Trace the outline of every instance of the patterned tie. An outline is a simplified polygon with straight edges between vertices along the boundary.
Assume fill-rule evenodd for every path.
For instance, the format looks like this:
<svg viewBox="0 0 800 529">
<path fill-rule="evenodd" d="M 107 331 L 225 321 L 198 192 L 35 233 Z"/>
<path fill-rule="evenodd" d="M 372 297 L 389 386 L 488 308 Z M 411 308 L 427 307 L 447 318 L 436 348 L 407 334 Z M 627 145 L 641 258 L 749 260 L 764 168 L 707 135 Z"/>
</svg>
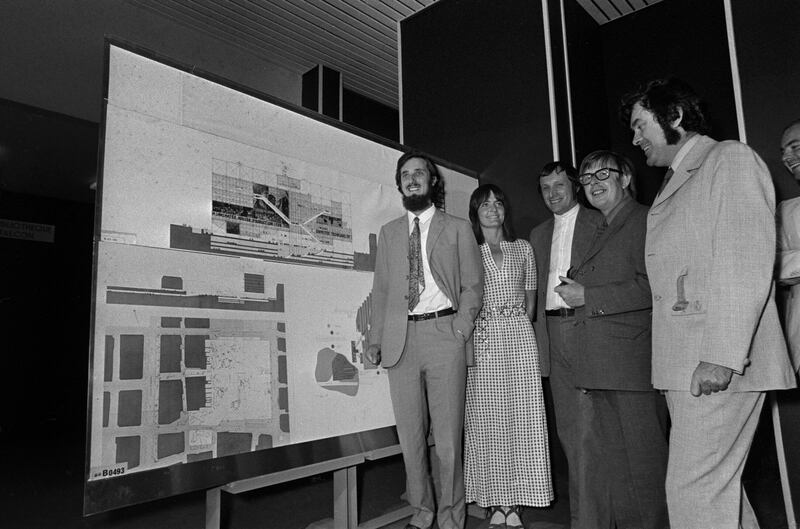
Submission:
<svg viewBox="0 0 800 529">
<path fill-rule="evenodd" d="M 409 311 L 413 311 L 419 301 L 420 293 L 425 288 L 424 273 L 421 251 L 421 240 L 419 224 L 419 217 L 414 217 L 414 227 L 411 233 L 409 241 L 409 282 L 408 303 Z"/>
<path fill-rule="evenodd" d="M 674 173 L 673 168 L 669 167 L 667 172 L 666 172 L 661 186 L 656 196 L 660 195 L 664 190 L 667 184 L 673 175 Z"/>
</svg>

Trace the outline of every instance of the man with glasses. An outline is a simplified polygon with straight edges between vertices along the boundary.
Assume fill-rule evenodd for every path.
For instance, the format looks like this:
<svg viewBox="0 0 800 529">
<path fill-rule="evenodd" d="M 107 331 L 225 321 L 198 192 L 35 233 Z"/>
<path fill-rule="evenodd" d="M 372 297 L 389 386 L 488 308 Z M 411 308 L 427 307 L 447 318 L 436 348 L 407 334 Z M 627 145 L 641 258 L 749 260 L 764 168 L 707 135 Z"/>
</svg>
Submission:
<svg viewBox="0 0 800 529">
<path fill-rule="evenodd" d="M 677 79 L 654 80 L 624 98 L 620 114 L 633 133 L 633 144 L 641 148 L 649 166 L 669 167 L 663 185 L 647 217 L 646 262 L 653 300 L 652 363 L 654 387 L 664 391 L 671 419 L 666 493 L 670 523 L 680 529 L 731 529 L 759 527 L 742 487 L 741 478 L 767 390 L 795 387 L 795 379 L 779 323 L 772 280 L 776 243 L 774 187 L 766 165 L 750 147 L 737 141 L 718 142 L 702 134 L 706 126 L 700 99 L 687 84 Z"/>
<path fill-rule="evenodd" d="M 586 405 L 592 410 L 582 428 L 592 433 L 585 438 L 585 473 L 593 477 L 590 492 L 600 507 L 591 527 L 626 529 L 668 529 L 664 484 L 667 462 L 667 411 L 663 396 L 653 389 L 651 382 L 651 293 L 645 266 L 645 239 L 648 208 L 635 201 L 632 190 L 634 179 L 633 166 L 625 156 L 609 151 L 595 151 L 585 157 L 581 164 L 578 179 L 590 204 L 602 213 L 604 221 L 588 251 L 573 262 L 572 271 L 555 290 L 575 311 L 575 323 L 571 331 L 578 346 L 573 367 L 573 382 L 585 392 Z"/>
<path fill-rule="evenodd" d="M 597 211 L 583 207 L 578 202 L 577 172 L 570 164 L 556 161 L 546 164 L 540 172 L 538 189 L 553 217 L 535 227 L 530 234 L 530 241 L 535 253 L 538 279 L 536 318 L 534 322 L 542 376 L 549 378 L 553 401 L 557 434 L 568 461 L 571 525 L 572 529 L 595 529 L 595 521 L 600 515 L 595 497 L 586 490 L 593 476 L 587 474 L 583 463 L 585 438 L 590 432 L 580 428 L 588 411 L 585 395 L 577 388 L 573 378 L 576 344 L 572 343 L 575 312 L 555 290 L 575 260 L 582 256 L 593 240 L 597 228 L 602 222 L 602 216 Z"/>
</svg>

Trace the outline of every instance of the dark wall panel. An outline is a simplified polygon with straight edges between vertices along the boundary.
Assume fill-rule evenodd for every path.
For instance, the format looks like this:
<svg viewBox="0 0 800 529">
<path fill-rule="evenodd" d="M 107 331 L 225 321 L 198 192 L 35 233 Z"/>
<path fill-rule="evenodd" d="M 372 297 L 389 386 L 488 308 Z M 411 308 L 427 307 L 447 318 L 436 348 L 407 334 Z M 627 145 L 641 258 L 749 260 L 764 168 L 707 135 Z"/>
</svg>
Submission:
<svg viewBox="0 0 800 529">
<path fill-rule="evenodd" d="M 376 134 L 393 141 L 399 141 L 399 113 L 397 109 L 387 106 L 351 90 L 345 88 L 342 95 L 343 101 L 343 113 L 342 120 L 346 123 Z"/>
<path fill-rule="evenodd" d="M 322 113 L 334 119 L 341 119 L 340 99 L 341 79 L 341 73 L 328 67 L 322 66 L 323 73 L 322 92 Z"/>
<path fill-rule="evenodd" d="M 56 431 L 64 444 L 82 437 L 85 428 L 87 375 L 91 305 L 93 205 L 8 192 L 0 188 L 0 219 L 54 225 L 55 240 L 51 243 L 0 237 L 0 254 L 2 261 L 0 279 L 0 316 L 3 332 L 1 349 L 9 360 L 8 365 L 16 375 L 6 377 L 0 389 L 0 397 L 5 404 L 0 412 L 0 442 L 17 437 L 29 445 L 35 439 L 47 439 Z M 106 338 L 112 355 L 114 345 L 120 347 L 119 340 Z M 114 371 L 105 373 L 109 378 L 118 371 L 118 365 L 112 365 Z"/>
<path fill-rule="evenodd" d="M 539 168 L 552 159 L 552 146 L 541 3 L 527 0 L 442 0 L 401 23 L 403 117 L 404 143 L 479 172 L 482 181 L 499 184 L 513 200 L 515 227 L 523 235 L 548 215 L 535 190 Z"/>
<path fill-rule="evenodd" d="M 564 17 L 567 36 L 572 102 L 572 108 L 576 155 L 575 165 L 579 166 L 581 159 L 590 152 L 599 149 L 607 149 L 611 146 L 610 127 L 617 127 L 614 116 L 609 113 L 608 100 L 605 90 L 605 68 L 604 50 L 600 27 L 577 2 L 564 2 Z"/>
<path fill-rule="evenodd" d="M 779 200 L 800 196 L 800 188 L 781 164 L 779 147 L 782 130 L 789 122 L 800 118 L 800 96 L 797 91 L 800 84 L 800 38 L 797 33 L 797 26 L 800 21 L 800 2 L 768 2 L 752 0 L 732 0 L 732 7 L 737 54 L 741 81 L 744 115 L 748 142 L 766 161 L 773 175 Z"/>
<path fill-rule="evenodd" d="M 632 134 L 617 119 L 617 109 L 621 97 L 640 83 L 655 77 L 677 76 L 687 82 L 707 101 L 711 127 L 711 136 L 718 140 L 738 138 L 738 132 L 723 4 L 722 0 L 695 1 L 691 0 L 669 0 L 601 26 L 602 45 L 605 59 L 605 78 L 610 120 L 611 147 L 630 156 L 639 171 L 639 200 L 645 203 L 651 203 L 660 185 L 665 168 L 646 168 L 641 150 L 631 145 Z"/>
<path fill-rule="evenodd" d="M 302 75 L 301 106 L 319 112 L 320 100 L 319 87 L 321 70 L 320 66 L 316 66 Z"/>
</svg>

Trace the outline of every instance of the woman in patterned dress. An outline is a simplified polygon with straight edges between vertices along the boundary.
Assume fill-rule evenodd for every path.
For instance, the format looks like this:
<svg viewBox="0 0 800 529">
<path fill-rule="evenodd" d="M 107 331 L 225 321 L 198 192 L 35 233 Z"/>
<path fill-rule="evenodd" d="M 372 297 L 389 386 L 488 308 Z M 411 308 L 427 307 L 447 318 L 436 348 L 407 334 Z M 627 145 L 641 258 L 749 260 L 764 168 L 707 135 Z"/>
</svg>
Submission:
<svg viewBox="0 0 800 529">
<path fill-rule="evenodd" d="M 490 509 L 490 529 L 521 528 L 520 506 L 546 507 L 553 500 L 546 422 L 538 356 L 531 320 L 535 310 L 536 266 L 533 251 L 527 240 L 515 238 L 510 221 L 510 207 L 503 192 L 495 185 L 487 184 L 476 188 L 470 199 L 469 217 L 481 251 L 485 274 L 483 306 L 476 320 L 475 335 L 475 365 L 468 369 L 465 421 L 465 478 L 466 500 Z"/>
</svg>

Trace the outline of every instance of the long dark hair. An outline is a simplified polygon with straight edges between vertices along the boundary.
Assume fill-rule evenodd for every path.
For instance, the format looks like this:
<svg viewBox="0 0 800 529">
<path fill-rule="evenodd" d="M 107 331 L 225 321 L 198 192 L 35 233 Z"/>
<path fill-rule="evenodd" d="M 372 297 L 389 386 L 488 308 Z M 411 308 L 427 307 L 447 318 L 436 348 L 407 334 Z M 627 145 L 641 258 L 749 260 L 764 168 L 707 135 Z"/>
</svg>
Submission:
<svg viewBox="0 0 800 529">
<path fill-rule="evenodd" d="M 505 213 L 502 229 L 504 239 L 509 242 L 513 242 L 517 239 L 511 221 L 511 206 L 502 190 L 497 186 L 493 184 L 483 184 L 474 190 L 470 198 L 469 207 L 469 217 L 476 240 L 478 244 L 483 244 L 485 241 L 478 217 L 478 210 L 481 204 L 487 200 L 490 194 L 494 194 L 495 199 L 503 204 Z"/>
</svg>

